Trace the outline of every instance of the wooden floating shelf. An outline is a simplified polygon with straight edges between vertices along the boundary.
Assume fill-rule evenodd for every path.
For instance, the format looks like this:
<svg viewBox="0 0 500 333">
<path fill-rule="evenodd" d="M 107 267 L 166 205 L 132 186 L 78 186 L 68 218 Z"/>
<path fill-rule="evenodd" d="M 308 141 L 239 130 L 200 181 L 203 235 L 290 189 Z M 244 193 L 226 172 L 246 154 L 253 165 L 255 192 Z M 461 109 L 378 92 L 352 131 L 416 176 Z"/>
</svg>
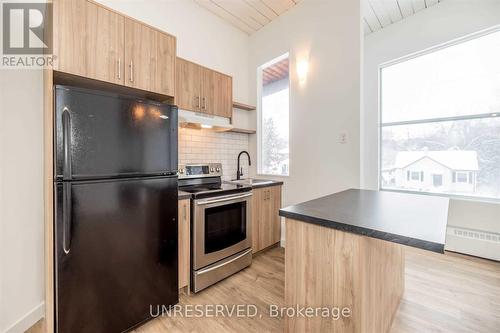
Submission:
<svg viewBox="0 0 500 333">
<path fill-rule="evenodd" d="M 257 107 L 246 104 L 233 101 L 233 105 L 232 103 L 233 108 L 235 108 L 248 111 L 252 111 L 256 109 L 256 108 Z"/>
<path fill-rule="evenodd" d="M 232 132 L 248 134 L 255 134 L 256 132 L 256 130 L 244 129 L 237 128 L 233 128 L 228 131 Z"/>
</svg>

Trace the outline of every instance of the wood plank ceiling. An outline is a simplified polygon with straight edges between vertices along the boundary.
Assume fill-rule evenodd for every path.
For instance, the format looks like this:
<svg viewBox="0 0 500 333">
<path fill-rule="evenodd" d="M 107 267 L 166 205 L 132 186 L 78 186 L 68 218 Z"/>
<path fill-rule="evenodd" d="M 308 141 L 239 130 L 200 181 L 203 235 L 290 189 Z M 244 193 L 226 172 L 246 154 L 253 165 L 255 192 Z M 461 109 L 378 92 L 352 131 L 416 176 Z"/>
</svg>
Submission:
<svg viewBox="0 0 500 333">
<path fill-rule="evenodd" d="M 395 23 L 420 11 L 435 5 L 443 1 L 444 0 L 365 0 L 363 16 L 364 33 L 366 35 L 379 30 L 391 24 Z"/>
<path fill-rule="evenodd" d="M 193 0 L 198 4 L 249 35 L 257 31 L 300 2 L 309 0 Z M 419 11 L 435 5 L 444 0 L 364 0 L 364 5 L 363 22 L 365 35 L 374 32 L 414 14 Z"/>
<path fill-rule="evenodd" d="M 302 0 L 193 0 L 197 3 L 248 34 L 254 33 L 301 1 Z"/>
</svg>

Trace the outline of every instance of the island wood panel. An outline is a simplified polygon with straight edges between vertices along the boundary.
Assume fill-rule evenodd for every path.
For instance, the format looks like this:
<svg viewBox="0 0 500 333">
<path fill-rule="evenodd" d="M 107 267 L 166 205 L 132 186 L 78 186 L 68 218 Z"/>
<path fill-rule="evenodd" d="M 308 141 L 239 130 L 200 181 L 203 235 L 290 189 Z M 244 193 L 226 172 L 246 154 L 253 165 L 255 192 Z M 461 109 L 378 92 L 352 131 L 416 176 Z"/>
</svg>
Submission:
<svg viewBox="0 0 500 333">
<path fill-rule="evenodd" d="M 148 91 L 155 91 L 156 81 L 157 45 L 157 31 L 134 20 L 125 18 L 125 63 L 126 67 L 125 74 L 125 85 L 131 87 Z"/>
<path fill-rule="evenodd" d="M 178 215 L 179 213 L 178 222 L 179 227 L 178 230 L 178 249 L 179 285 L 179 289 L 187 287 L 187 292 L 189 292 L 190 273 L 190 202 L 189 198 L 184 200 L 179 200 L 178 205 Z"/>
<path fill-rule="evenodd" d="M 86 0 L 57 0 L 53 2 L 53 28 L 54 32 L 53 41 L 53 51 L 55 58 L 53 64 L 54 70 L 82 76 L 86 76 L 88 63 L 86 57 L 88 45 L 88 40 L 87 36 L 88 32 L 88 8 L 90 7 Z"/>
<path fill-rule="evenodd" d="M 87 22 L 88 36 L 86 52 L 87 58 L 87 63 L 85 75 L 90 78 L 118 84 L 124 84 L 124 17 L 114 12 L 90 2 L 87 2 Z"/>
<path fill-rule="evenodd" d="M 351 317 L 335 320 L 319 317 L 307 318 L 285 317 L 285 332 L 388 332 L 397 309 L 404 290 L 404 251 L 401 245 L 290 219 L 286 219 L 285 290 L 285 302 L 286 306 L 335 307 L 343 308 L 347 307 L 351 309 Z"/>
<path fill-rule="evenodd" d="M 157 62 L 155 92 L 170 96 L 175 96 L 175 77 L 176 45 L 176 41 L 175 37 L 169 35 L 161 32 L 157 32 Z"/>
<path fill-rule="evenodd" d="M 176 91 L 175 102 L 178 107 L 182 109 L 198 112 L 201 112 L 201 87 L 200 83 L 201 79 L 201 67 L 193 63 L 178 57 L 176 60 Z"/>
</svg>

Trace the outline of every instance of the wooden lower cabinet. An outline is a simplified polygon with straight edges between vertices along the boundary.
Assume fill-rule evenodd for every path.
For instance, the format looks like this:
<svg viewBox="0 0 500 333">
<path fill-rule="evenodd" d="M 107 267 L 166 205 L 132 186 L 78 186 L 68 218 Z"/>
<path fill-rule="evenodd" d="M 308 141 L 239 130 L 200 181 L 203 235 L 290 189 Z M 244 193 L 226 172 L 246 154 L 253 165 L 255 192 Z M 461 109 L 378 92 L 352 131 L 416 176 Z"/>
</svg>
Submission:
<svg viewBox="0 0 500 333">
<path fill-rule="evenodd" d="M 186 287 L 189 292 L 190 270 L 190 202 L 189 198 L 184 200 L 179 200 L 178 205 L 178 226 L 179 224 L 178 233 L 178 259 L 179 281 L 179 289 Z"/>
<path fill-rule="evenodd" d="M 271 186 L 269 187 L 259 188 L 253 189 L 252 206 L 252 248 L 254 253 L 280 242 L 281 234 L 281 223 L 279 215 L 279 210 L 281 207 L 281 186 Z"/>
</svg>

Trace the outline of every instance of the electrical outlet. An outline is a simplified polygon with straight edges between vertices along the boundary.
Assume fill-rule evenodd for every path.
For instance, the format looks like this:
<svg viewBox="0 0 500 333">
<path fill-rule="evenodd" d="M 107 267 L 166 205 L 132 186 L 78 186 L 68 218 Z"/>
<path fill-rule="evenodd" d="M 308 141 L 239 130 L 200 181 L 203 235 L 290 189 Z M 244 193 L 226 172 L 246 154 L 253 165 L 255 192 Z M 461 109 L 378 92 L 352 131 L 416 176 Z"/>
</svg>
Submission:
<svg viewBox="0 0 500 333">
<path fill-rule="evenodd" d="M 346 144 L 348 140 L 348 135 L 346 131 L 343 131 L 339 133 L 339 143 L 342 144 Z"/>
</svg>

